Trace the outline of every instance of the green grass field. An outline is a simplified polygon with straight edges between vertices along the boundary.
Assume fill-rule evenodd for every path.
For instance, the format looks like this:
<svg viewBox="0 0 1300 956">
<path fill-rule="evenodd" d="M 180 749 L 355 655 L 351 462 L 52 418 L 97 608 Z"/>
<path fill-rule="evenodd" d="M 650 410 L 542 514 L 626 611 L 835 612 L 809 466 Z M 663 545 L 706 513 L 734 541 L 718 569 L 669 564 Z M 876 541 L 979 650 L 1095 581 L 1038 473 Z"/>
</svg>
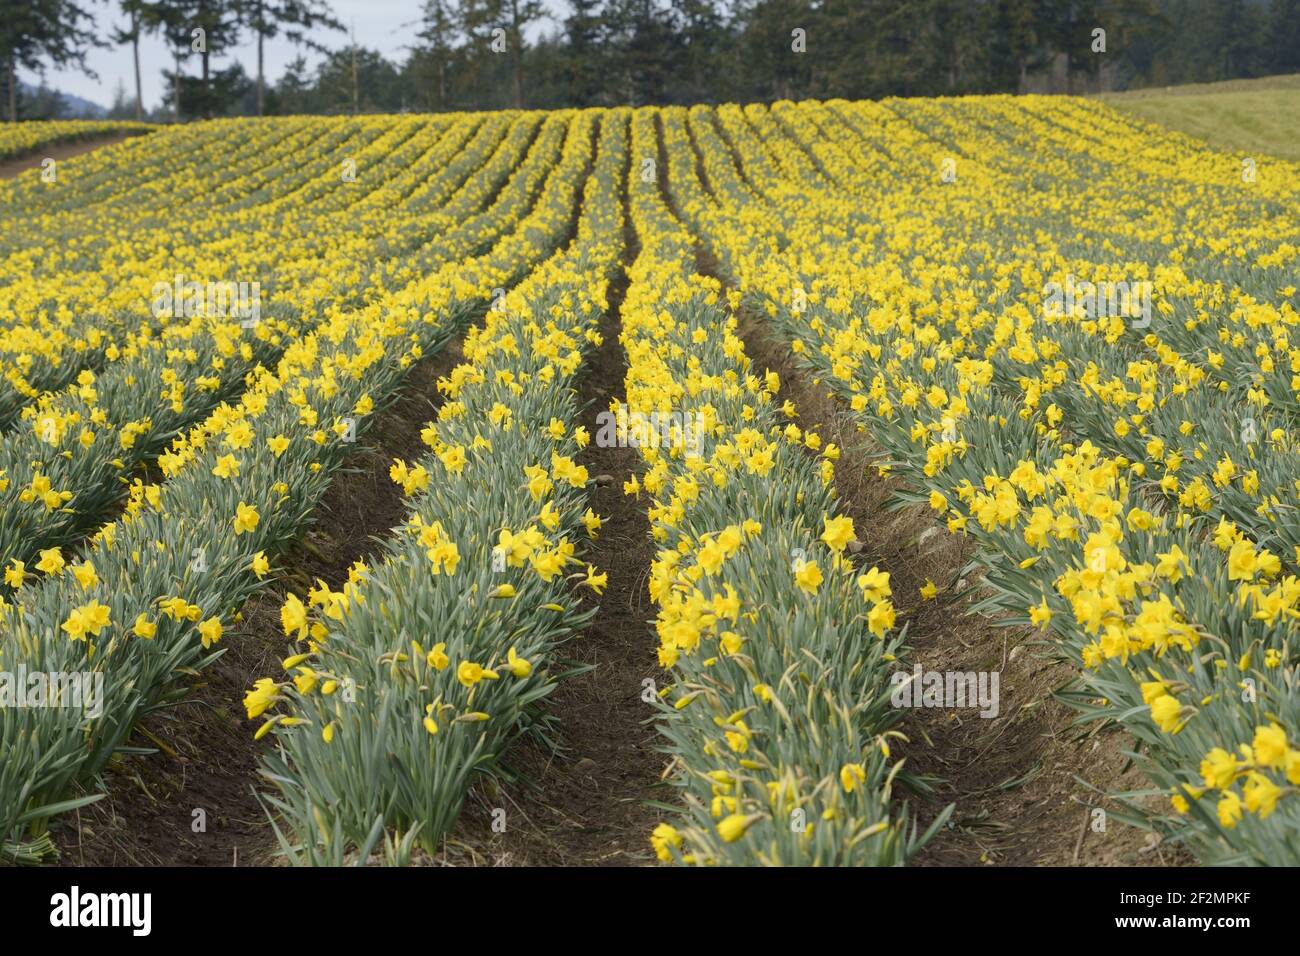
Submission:
<svg viewBox="0 0 1300 956">
<path fill-rule="evenodd" d="M 1148 120 L 1202 139 L 1218 147 L 1244 153 L 1259 152 L 1300 162 L 1300 73 L 1218 83 L 1152 88 L 1100 95 L 1103 101 Z"/>
</svg>

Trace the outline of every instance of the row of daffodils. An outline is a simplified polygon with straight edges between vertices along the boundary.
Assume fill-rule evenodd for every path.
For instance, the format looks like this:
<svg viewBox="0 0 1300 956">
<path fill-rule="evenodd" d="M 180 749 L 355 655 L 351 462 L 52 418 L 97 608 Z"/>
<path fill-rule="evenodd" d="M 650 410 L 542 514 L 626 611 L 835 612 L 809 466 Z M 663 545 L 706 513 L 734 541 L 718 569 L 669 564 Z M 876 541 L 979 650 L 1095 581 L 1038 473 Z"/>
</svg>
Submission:
<svg viewBox="0 0 1300 956">
<path fill-rule="evenodd" d="M 478 114 L 437 118 L 305 119 L 201 124 L 81 157 L 60 172 L 55 183 L 19 180 L 9 186 L 0 214 L 5 226 L 0 252 L 8 280 L 0 289 L 0 426 L 8 427 L 38 394 L 70 384 L 85 370 L 96 372 L 143 346 L 183 354 L 206 325 L 233 321 L 242 327 L 256 325 L 262 314 L 308 316 L 325 307 L 352 305 L 377 292 L 388 274 L 373 267 L 409 253 L 476 212 L 520 160 L 541 119 L 538 114 Z M 427 211 L 448 202 L 448 190 L 463 188 L 463 197 L 444 211 L 451 219 L 431 220 Z M 197 378 L 208 370 L 170 360 L 181 379 Z M 185 223 L 184 241 L 177 241 L 178 222 Z M 490 154 L 496 166 L 479 169 Z"/>
<path fill-rule="evenodd" d="M 52 166 L 47 179 L 28 174 L 4 186 L 0 212 L 4 227 L 0 248 L 7 280 L 0 288 L 0 424 L 7 428 L 32 397 L 72 382 L 83 368 L 97 369 L 141 335 L 148 341 L 167 327 L 175 304 L 181 320 L 207 313 L 209 280 L 268 281 L 267 265 L 278 261 L 271 241 L 275 218 L 256 215 L 271 186 L 291 197 L 309 185 L 340 183 L 334 159 L 368 143 L 385 130 L 304 121 L 282 129 L 264 122 L 225 130 L 218 124 L 142 138 Z M 156 286 L 173 287 L 195 282 L 184 302 L 160 301 Z M 177 242 L 177 224 L 184 223 L 186 242 Z M 308 218 L 301 205 L 290 204 L 289 211 Z"/>
<path fill-rule="evenodd" d="M 85 801 L 74 793 L 92 781 L 141 716 L 167 698 L 177 681 L 205 666 L 241 604 L 268 574 L 270 561 L 305 530 L 331 478 L 374 413 L 393 397 L 414 363 L 442 349 L 469 316 L 494 302 L 497 289 L 517 283 L 567 237 L 591 147 L 591 124 L 560 113 L 545 122 L 557 132 L 538 135 L 528 150 L 550 160 L 540 190 L 532 191 L 542 171 L 529 159 L 519 165 L 512 178 L 526 188 L 505 187 L 492 204 L 498 222 L 469 245 L 488 244 L 486 251 L 446 262 L 353 308 L 327 308 L 314 329 L 288 344 L 273 371 L 261 366 L 249 375 L 239 404 L 223 406 L 172 444 L 159 461 L 165 482 L 134 485 L 121 518 L 101 528 L 80 556 L 48 548 L 33 571 L 14 570 L 9 583 L 19 588 L 0 625 L 0 665 L 9 672 L 83 674 L 104 681 L 93 712 L 75 707 L 0 709 L 0 833 L 7 855 L 26 859 L 43 851 L 43 823 L 54 813 Z"/>
<path fill-rule="evenodd" d="M 129 135 L 146 133 L 156 128 L 149 124 L 116 120 L 54 120 L 50 121 L 28 121 L 4 124 L 0 129 L 0 160 L 31 154 L 41 149 L 71 142 L 125 134 Z"/>
<path fill-rule="evenodd" d="M 814 374 L 840 396 L 881 447 L 880 471 L 901 477 L 906 499 L 929 503 L 951 531 L 975 538 L 991 597 L 983 605 L 1043 628 L 1080 671 L 1067 696 L 1087 719 L 1118 721 L 1132 734 L 1138 765 L 1169 797 L 1165 812 L 1124 794 L 1164 836 L 1186 843 L 1204 862 L 1278 864 L 1300 861 L 1300 712 L 1293 641 L 1300 602 L 1296 411 L 1300 390 L 1300 348 L 1296 348 L 1297 169 L 1276 161 L 1249 164 L 1126 120 L 1096 104 L 1064 100 L 985 100 L 699 109 L 668 122 L 689 125 L 713 194 L 701 200 L 700 227 L 759 313 L 767 315 Z M 1131 295 L 1120 301 L 1052 296 L 1084 281 Z"/>
<path fill-rule="evenodd" d="M 140 493 L 139 464 L 162 455 L 160 466 L 167 475 L 174 459 L 164 444 L 243 391 L 251 371 L 272 364 L 325 317 L 377 298 L 392 284 L 426 276 L 489 245 L 517 221 L 560 151 L 565 124 L 553 117 L 524 156 L 537 119 L 525 115 L 502 140 L 500 123 L 455 165 L 444 168 L 440 181 L 407 202 L 407 213 L 416 223 L 389 257 L 380 259 L 371 272 L 340 270 L 330 287 L 319 290 L 329 303 L 318 309 L 272 307 L 275 314 L 253 323 L 198 316 L 153 338 L 142 332 L 100 375 L 83 368 L 77 385 L 45 395 L 22 412 L 30 425 L 10 435 L 0 449 L 0 485 L 8 503 L 0 519 L 0 561 L 7 565 L 11 584 L 22 581 L 25 569 L 46 550 L 68 546 L 103 522 L 131 491 Z M 403 168 L 404 150 L 394 150 L 392 160 L 376 157 L 370 180 L 400 189 L 427 170 Z M 381 221 L 350 202 L 344 189 L 314 203 L 313 215 L 347 212 L 360 223 Z M 381 231 L 373 230 L 372 247 L 388 241 Z M 445 162 L 454 154 L 436 149 L 431 158 Z M 481 207 L 500 188 L 490 209 Z"/>
<path fill-rule="evenodd" d="M 662 692 L 663 727 L 685 805 L 682 818 L 659 824 L 651 839 L 660 860 L 702 865 L 897 865 L 924 843 L 906 809 L 890 801 L 900 768 L 890 746 L 899 738 L 897 711 L 889 706 L 888 679 L 904 636 L 895 632 L 889 576 L 874 568 L 855 568 L 847 550 L 856 533 L 851 519 L 839 514 L 832 485 L 838 449 L 799 427 L 793 405 L 774 401 L 780 379 L 753 368 L 717 282 L 697 274 L 691 233 L 669 211 L 653 178 L 639 176 L 630 184 L 632 216 L 641 245 L 623 308 L 623 339 L 629 362 L 625 403 L 613 411 L 682 422 L 663 445 L 639 441 L 647 468 L 624 489 L 645 501 L 659 551 L 649 575 L 662 663 L 672 678 Z M 656 157 L 655 114 L 644 110 L 635 115 L 632 155 Z M 669 176 L 678 208 L 690 202 L 675 162 Z"/>
<path fill-rule="evenodd" d="M 597 327 L 607 307 L 607 291 L 621 256 L 623 221 L 619 199 L 627 154 L 627 112 L 601 112 L 594 169 L 584 188 L 576 238 L 498 302 L 466 336 L 463 362 L 437 383 L 444 402 L 421 435 L 428 449 L 419 461 L 394 460 L 389 476 L 408 494 L 410 511 L 372 569 L 358 564 L 340 592 L 322 583 L 307 595 L 290 594 L 280 611 L 284 630 L 294 643 L 281 676 L 260 679 L 244 700 L 275 748 L 264 760 L 264 775 L 277 789 L 269 798 L 288 857 L 299 864 L 405 863 L 415 847 L 435 853 L 456 819 L 474 775 L 490 771 L 504 746 L 535 719 L 555 680 L 553 650 L 591 617 L 575 606 L 573 586 L 601 591 L 606 576 L 581 560 L 580 539 L 599 533 L 600 519 L 585 504 L 590 475 L 574 458 L 592 437 L 572 424 L 579 410 L 574 385 L 587 353 L 602 341 Z M 582 113 L 564 168 L 579 171 L 596 114 Z"/>
</svg>

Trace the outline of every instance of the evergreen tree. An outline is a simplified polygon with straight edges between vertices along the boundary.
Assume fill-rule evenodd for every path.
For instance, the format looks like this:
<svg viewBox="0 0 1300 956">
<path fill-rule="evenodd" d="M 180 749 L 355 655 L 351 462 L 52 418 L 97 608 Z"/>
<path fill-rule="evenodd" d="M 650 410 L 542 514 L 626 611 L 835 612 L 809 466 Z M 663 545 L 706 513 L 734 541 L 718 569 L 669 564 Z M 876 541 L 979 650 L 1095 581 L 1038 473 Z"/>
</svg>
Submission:
<svg viewBox="0 0 1300 956">
<path fill-rule="evenodd" d="M 397 112 L 402 108 L 404 91 L 399 70 L 378 52 L 355 45 L 329 53 L 317 68 L 315 91 L 318 98 L 315 108 L 326 113 L 376 113 Z"/>
<path fill-rule="evenodd" d="M 606 45 L 608 41 L 606 22 L 599 12 L 602 0 L 568 0 L 570 12 L 563 22 L 563 54 L 565 62 L 564 74 L 570 91 L 572 104 L 576 106 L 590 106 L 599 102 L 607 66 L 610 61 Z"/>
<path fill-rule="evenodd" d="M 309 73 L 305 58 L 300 53 L 288 65 L 280 80 L 273 89 L 270 99 L 276 113 L 287 114 L 299 114 L 308 113 L 317 108 L 314 99 L 315 83 Z"/>
<path fill-rule="evenodd" d="M 163 74 L 173 90 L 173 117 L 179 121 L 181 114 L 206 117 L 225 112 L 228 104 L 224 97 L 232 87 L 229 82 L 213 83 L 212 59 L 225 54 L 238 42 L 240 30 L 240 8 L 236 0 L 152 0 L 142 11 L 144 24 L 161 32 L 172 52 L 175 70 Z M 181 60 L 197 54 L 200 61 L 200 75 L 197 84 L 187 83 L 181 71 Z"/>
<path fill-rule="evenodd" d="M 713 0 L 671 0 L 672 17 L 677 26 L 676 41 L 678 48 L 671 80 L 672 100 L 679 103 L 717 102 L 726 97 L 730 84 L 724 71 L 717 65 L 728 58 L 731 37 L 726 28 L 723 13 Z"/>
<path fill-rule="evenodd" d="M 85 68 L 85 55 L 90 47 L 100 42 L 93 33 L 94 19 L 88 8 L 75 0 L 0 0 L 0 63 L 3 67 L 10 121 L 17 121 L 19 96 L 17 71 L 19 67 L 39 72 L 49 65 L 62 67 L 72 65 Z"/>
<path fill-rule="evenodd" d="M 275 37 L 283 30 L 287 38 L 297 45 L 305 44 L 318 50 L 324 49 L 318 42 L 308 39 L 307 32 L 317 28 L 343 30 L 343 25 L 333 16 L 327 0 L 237 0 L 238 16 L 257 39 L 256 113 L 261 116 L 264 111 L 264 42 Z"/>
<path fill-rule="evenodd" d="M 119 0 L 119 6 L 128 19 L 126 27 L 115 27 L 111 34 L 112 42 L 119 45 L 130 43 L 132 48 L 135 89 L 134 118 L 139 121 L 144 116 L 140 66 L 139 45 L 142 34 L 146 31 L 145 16 L 146 0 Z"/>
<path fill-rule="evenodd" d="M 1300 72 L 1300 0 L 1273 0 L 1267 34 L 1265 60 L 1268 65 L 1267 73 L 1291 73 Z"/>
<path fill-rule="evenodd" d="M 416 35 L 420 42 L 412 51 L 406 73 L 413 79 L 417 100 L 436 110 L 449 109 L 451 70 L 460 34 L 455 12 L 449 0 L 424 0 L 422 15 Z"/>
</svg>

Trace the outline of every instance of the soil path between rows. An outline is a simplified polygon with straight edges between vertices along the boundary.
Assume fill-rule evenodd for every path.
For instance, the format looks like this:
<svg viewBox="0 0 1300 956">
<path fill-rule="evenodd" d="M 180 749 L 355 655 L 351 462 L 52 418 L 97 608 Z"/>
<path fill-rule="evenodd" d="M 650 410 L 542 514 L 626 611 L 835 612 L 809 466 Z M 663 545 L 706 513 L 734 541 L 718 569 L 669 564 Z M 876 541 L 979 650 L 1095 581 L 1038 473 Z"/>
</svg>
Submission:
<svg viewBox="0 0 1300 956">
<path fill-rule="evenodd" d="M 513 782 L 501 786 L 489 780 L 474 789 L 444 862 L 475 865 L 635 866 L 654 862 L 648 837 L 659 816 L 652 803 L 672 800 L 663 776 L 667 759 L 652 721 L 656 710 L 642 700 L 644 681 L 660 679 L 646 580 L 655 553 L 643 502 L 623 494 L 623 482 L 642 472 L 641 457 L 633 447 L 598 447 L 599 415 L 623 395 L 628 362 L 620 340 L 622 303 L 628 287 L 625 274 L 612 284 L 598 348 L 590 355 L 577 387 L 583 409 L 580 420 L 594 439 L 578 457 L 594 480 L 588 504 L 603 520 L 597 539 L 585 543 L 580 556 L 608 575 L 608 586 L 599 598 L 584 591 L 583 605 L 596 609 L 592 622 L 561 649 L 562 666 L 582 670 L 561 681 L 544 706 L 554 729 L 556 748 L 525 740 L 506 754 L 505 765 Z M 631 224 L 624 192 L 624 272 L 639 250 Z M 505 832 L 491 829 L 492 811 L 505 809 Z"/>
<path fill-rule="evenodd" d="M 1054 658 L 1033 630 L 1006 628 L 994 619 L 968 612 L 982 594 L 962 577 L 974 553 L 966 540 L 949 533 L 924 507 L 899 510 L 893 504 L 894 481 L 876 471 L 877 445 L 853 424 L 845 408 L 760 315 L 742 306 L 738 331 L 756 371 L 775 370 L 782 381 L 777 401 L 792 400 L 798 413 L 797 424 L 842 449 L 834 481 L 841 512 L 853 518 L 860 543 L 859 565 L 889 571 L 899 627 L 907 625 L 907 664 L 927 672 L 999 674 L 999 708 L 997 718 L 981 718 L 977 709 L 914 708 L 905 713 L 901 727 L 910 740 L 896 749 L 913 784 L 896 795 L 908 801 L 922 830 L 951 805 L 952 817 L 913 861 L 913 865 L 1165 865 L 1186 862 L 1181 852 L 1160 847 L 1148 834 L 1094 812 L 1115 807 L 1100 791 L 1139 789 L 1150 785 L 1132 769 L 1124 752 L 1132 742 L 1113 728 L 1081 728 L 1073 724 L 1073 713 L 1052 694 L 1072 678 L 1071 666 Z M 735 287 L 704 237 L 697 236 L 697 271 Z M 706 194 L 712 195 L 697 141 L 692 137 L 697 175 Z M 724 136 L 739 175 L 746 176 L 733 144 Z M 932 600 L 923 599 L 920 589 L 933 582 L 938 592 Z M 678 214 L 663 176 L 665 201 Z M 661 145 L 661 166 L 667 170 L 666 153 Z"/>
<path fill-rule="evenodd" d="M 422 452 L 419 432 L 437 408 L 435 381 L 461 359 L 458 344 L 414 368 L 394 406 L 380 415 L 359 451 L 332 482 L 309 535 L 280 562 L 285 569 L 272 587 L 249 601 L 223 655 L 184 701 L 144 722 L 137 742 L 162 752 L 120 761 L 107 777 L 108 798 L 54 825 L 64 864 L 262 866 L 277 861 L 278 844 L 255 790 L 264 788 L 258 774 L 260 748 L 243 713 L 242 696 L 256 678 L 276 674 L 289 649 L 277 617 L 286 588 L 301 592 L 318 578 L 337 589 L 355 559 L 370 559 L 406 514 L 400 488 L 387 477 L 393 457 L 415 460 Z M 659 676 L 646 582 L 654 552 L 643 503 L 622 494 L 623 482 L 642 469 L 636 449 L 599 447 L 594 440 L 578 457 L 594 479 L 588 504 L 604 519 L 597 539 L 586 543 L 581 556 L 608 575 L 608 587 L 599 598 L 585 589 L 573 597 L 596 611 L 591 623 L 561 649 L 556 669 L 572 672 L 542 704 L 556 748 L 528 735 L 506 753 L 500 773 L 484 774 L 472 790 L 456 829 L 429 865 L 643 865 L 654 861 L 647 837 L 659 817 L 651 803 L 669 799 L 653 708 L 642 701 L 643 681 Z M 620 342 L 621 306 L 628 281 L 621 275 L 611 289 L 601 338 L 578 382 L 582 423 L 595 438 L 599 414 L 623 394 L 628 362 Z M 625 199 L 625 267 L 637 248 Z M 203 810 L 204 828 L 195 832 L 195 810 Z M 506 810 L 506 830 L 500 833 L 498 808 Z"/>
<path fill-rule="evenodd" d="M 175 865 L 220 866 L 267 865 L 278 860 L 279 844 L 257 792 L 270 789 L 260 774 L 260 756 L 270 742 L 255 742 L 242 699 L 257 678 L 282 675 L 281 659 L 298 650 L 284 636 L 278 615 L 287 590 L 303 594 L 319 580 L 338 591 L 357 559 L 372 564 L 409 512 L 400 486 L 388 477 L 394 458 L 415 461 L 428 452 L 419 435 L 443 401 L 435 383 L 462 361 L 463 327 L 443 348 L 415 364 L 330 483 L 305 535 L 276 562 L 276 578 L 244 604 L 239 623 L 224 640 L 223 655 L 208 668 L 180 702 L 149 717 L 134 730 L 132 745 L 157 748 L 157 754 L 116 758 L 104 776 L 106 798 L 76 813 L 53 820 L 50 828 L 64 865 Z M 483 203 L 489 207 L 505 186 L 505 180 Z M 568 238 L 576 234 L 576 214 Z"/>
<path fill-rule="evenodd" d="M 259 756 L 270 743 L 253 740 L 256 723 L 248 721 L 241 700 L 257 678 L 282 676 L 281 660 L 296 649 L 283 634 L 278 614 L 288 589 L 303 595 L 319 578 L 337 591 L 347 579 L 350 566 L 359 559 L 370 562 L 407 513 L 401 487 L 389 479 L 388 467 L 395 457 L 415 461 L 425 450 L 419 432 L 437 413 L 436 381 L 461 360 L 459 337 L 438 353 L 413 367 L 393 404 L 379 413 L 370 429 L 333 479 L 304 538 L 279 560 L 276 580 L 243 604 L 241 621 L 223 640 L 224 652 L 182 701 L 147 718 L 137 729 L 131 744 L 159 748 L 157 754 L 116 759 L 105 776 L 107 797 L 74 815 L 58 818 L 50 826 L 65 865 L 124 865 L 241 866 L 273 863 L 279 846 L 255 789 L 268 789 L 259 774 Z"/>
<path fill-rule="evenodd" d="M 57 162 L 72 158 L 104 147 L 113 145 L 135 136 L 148 135 L 148 132 L 122 132 L 94 138 L 61 142 L 47 145 L 25 154 L 0 161 L 0 181 L 13 178 L 30 169 L 39 168 L 45 159 L 53 159 Z"/>
</svg>

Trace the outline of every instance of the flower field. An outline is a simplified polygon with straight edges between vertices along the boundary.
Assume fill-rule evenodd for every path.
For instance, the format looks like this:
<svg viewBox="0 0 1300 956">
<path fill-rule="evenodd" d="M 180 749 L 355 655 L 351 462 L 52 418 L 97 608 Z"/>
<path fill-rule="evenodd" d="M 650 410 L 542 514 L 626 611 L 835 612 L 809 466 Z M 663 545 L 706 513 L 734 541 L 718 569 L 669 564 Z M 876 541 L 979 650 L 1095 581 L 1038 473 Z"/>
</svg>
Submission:
<svg viewBox="0 0 1300 956">
<path fill-rule="evenodd" d="M 591 732 L 614 738 L 556 829 L 600 830 L 604 805 L 636 804 L 635 823 L 610 824 L 593 859 L 695 865 L 904 866 L 953 836 L 966 796 L 926 759 L 945 739 L 931 731 L 974 699 L 900 706 L 901 690 L 921 699 L 920 638 L 930 660 L 959 660 L 963 629 L 981 621 L 1062 674 L 1048 693 L 1069 715 L 1046 731 L 1106 734 L 1127 774 L 1086 782 L 1113 823 L 1189 864 L 1300 865 L 1300 298 L 1300 165 L 1219 151 L 1084 98 L 987 96 L 956 99 L 220 120 L 158 130 L 0 182 L 0 565 L 0 860 L 48 864 L 78 842 L 77 827 L 150 776 L 217 673 L 242 685 L 219 702 L 239 723 L 235 755 L 215 750 L 262 834 L 236 850 L 299 865 L 430 863 L 470 844 L 489 855 L 567 776 Z M 362 468 L 384 485 L 400 521 L 367 500 L 351 502 L 353 548 L 329 575 L 302 563 L 342 484 Z M 5 129 L 0 159 L 124 124 L 28 123 Z M 1038 717 L 997 697 L 1003 663 L 977 675 L 990 748 L 1012 746 L 995 728 Z M 632 694 L 589 649 L 615 630 L 648 675 Z M 893 562 L 886 517 L 906 512 L 927 526 L 905 569 Z M 794 384 L 818 394 L 852 438 L 853 449 L 789 397 Z M 1086 809 L 1059 792 L 1049 810 L 1070 845 Z M 389 448 L 385 437 L 415 399 L 418 448 Z M 223 798 L 190 789 L 169 803 L 178 820 Z M 961 554 L 955 574 L 929 562 L 935 540 Z M 50 675 L 36 702 L 18 675 Z M 929 601 L 945 607 L 943 630 L 926 624 Z M 501 793 L 534 793 L 522 812 Z"/>
</svg>

